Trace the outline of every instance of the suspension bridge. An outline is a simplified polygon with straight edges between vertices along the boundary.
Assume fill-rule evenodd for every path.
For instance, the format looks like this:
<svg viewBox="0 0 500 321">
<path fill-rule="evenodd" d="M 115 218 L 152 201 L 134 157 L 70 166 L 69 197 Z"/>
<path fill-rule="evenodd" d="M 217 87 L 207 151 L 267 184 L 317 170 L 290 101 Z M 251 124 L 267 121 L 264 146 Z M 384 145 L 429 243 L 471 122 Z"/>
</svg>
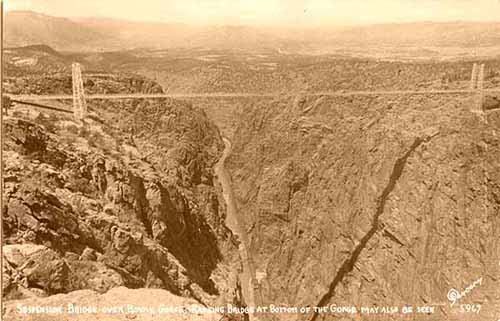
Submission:
<svg viewBox="0 0 500 321">
<path fill-rule="evenodd" d="M 290 97 L 297 96 L 297 93 L 292 94 L 278 93 L 210 93 L 150 94 L 139 93 L 129 94 L 104 94 L 84 95 L 84 89 L 81 64 L 76 63 L 72 63 L 72 95 L 12 95 L 8 96 L 11 102 L 19 104 L 23 104 L 46 109 L 68 113 L 73 113 L 77 120 L 83 119 L 87 114 L 87 100 L 116 100 L 139 99 L 186 98 L 223 98 L 278 97 Z M 468 89 L 431 90 L 406 90 L 352 91 L 323 91 L 311 93 L 304 92 L 298 93 L 303 96 L 336 96 L 341 97 L 358 96 L 401 95 L 446 95 L 453 94 L 476 95 L 475 111 L 482 112 L 485 94 L 500 94 L 500 88 L 484 89 L 485 64 L 473 63 L 470 85 Z M 72 107 L 62 108 L 46 105 L 39 102 L 46 102 L 47 101 L 73 101 Z"/>
</svg>

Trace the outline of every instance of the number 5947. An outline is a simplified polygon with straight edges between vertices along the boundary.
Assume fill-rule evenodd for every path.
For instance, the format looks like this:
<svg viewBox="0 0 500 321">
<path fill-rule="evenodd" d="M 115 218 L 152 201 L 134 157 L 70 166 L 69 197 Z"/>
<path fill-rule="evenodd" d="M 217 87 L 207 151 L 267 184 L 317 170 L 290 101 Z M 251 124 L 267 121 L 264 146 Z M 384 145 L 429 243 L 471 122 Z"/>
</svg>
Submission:
<svg viewBox="0 0 500 321">
<path fill-rule="evenodd" d="M 478 314 L 480 312 L 481 308 L 481 304 L 461 304 L 460 307 L 460 313 L 474 313 Z"/>
</svg>

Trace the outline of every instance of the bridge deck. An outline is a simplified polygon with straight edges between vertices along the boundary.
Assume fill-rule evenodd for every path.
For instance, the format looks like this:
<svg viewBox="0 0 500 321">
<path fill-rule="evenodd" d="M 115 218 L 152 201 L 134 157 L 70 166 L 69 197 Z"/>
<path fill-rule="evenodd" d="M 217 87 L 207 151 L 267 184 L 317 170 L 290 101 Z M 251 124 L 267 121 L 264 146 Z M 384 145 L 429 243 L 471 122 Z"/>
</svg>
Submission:
<svg viewBox="0 0 500 321">
<path fill-rule="evenodd" d="M 478 92 L 476 90 L 466 89 L 457 89 L 455 90 L 404 90 L 382 91 L 350 91 L 346 92 L 340 91 L 330 91 L 310 93 L 305 92 L 303 93 L 299 92 L 294 94 L 276 93 L 183 93 L 161 94 L 104 94 L 86 95 L 85 100 L 103 100 L 126 99 L 183 98 L 217 98 L 271 97 L 288 97 L 300 95 L 307 96 L 355 96 L 360 95 L 365 96 L 388 95 L 421 95 L 444 94 L 473 94 Z M 34 101 L 61 100 L 73 100 L 73 95 L 11 95 L 10 97 L 15 100 Z M 500 93 L 500 89 L 485 89 L 484 93 Z"/>
</svg>

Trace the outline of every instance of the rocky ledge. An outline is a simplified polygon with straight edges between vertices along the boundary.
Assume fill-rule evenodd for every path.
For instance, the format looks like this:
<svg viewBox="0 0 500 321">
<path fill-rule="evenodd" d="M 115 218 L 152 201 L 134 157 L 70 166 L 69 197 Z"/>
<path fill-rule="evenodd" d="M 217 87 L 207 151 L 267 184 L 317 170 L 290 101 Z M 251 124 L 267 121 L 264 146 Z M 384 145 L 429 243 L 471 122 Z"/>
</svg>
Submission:
<svg viewBox="0 0 500 321">
<path fill-rule="evenodd" d="M 81 297 L 88 293 L 90 301 L 108 298 L 97 295 L 118 287 L 133 289 L 152 288 L 167 290 L 175 296 L 190 298 L 207 305 L 242 304 L 237 288 L 237 271 L 240 264 L 235 237 L 225 225 L 225 205 L 213 176 L 212 168 L 222 153 L 223 145 L 217 128 L 207 119 L 205 114 L 185 103 L 166 99 L 158 101 L 130 102 L 90 106 L 96 113 L 91 113 L 81 124 L 64 115 L 17 107 L 5 121 L 5 205 L 2 210 L 4 234 L 3 294 L 5 300 L 23 300 L 29 298 L 35 302 L 50 302 L 50 296 L 88 289 L 75 295 Z M 74 298 L 70 295 L 59 298 Z"/>
</svg>

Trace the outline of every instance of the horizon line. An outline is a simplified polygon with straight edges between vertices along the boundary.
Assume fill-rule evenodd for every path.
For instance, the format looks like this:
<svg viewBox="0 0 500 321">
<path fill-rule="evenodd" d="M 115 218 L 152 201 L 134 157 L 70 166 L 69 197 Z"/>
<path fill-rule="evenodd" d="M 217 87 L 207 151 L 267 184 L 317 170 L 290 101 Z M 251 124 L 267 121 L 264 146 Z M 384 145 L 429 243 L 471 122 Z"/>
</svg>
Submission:
<svg viewBox="0 0 500 321">
<path fill-rule="evenodd" d="M 30 13 L 48 17 L 64 19 L 77 23 L 83 20 L 105 20 L 117 22 L 121 22 L 143 24 L 152 24 L 165 25 L 172 24 L 183 25 L 191 27 L 204 27 L 223 26 L 246 27 L 267 27 L 293 29 L 305 29 L 328 28 L 357 27 L 369 27 L 374 26 L 397 25 L 430 24 L 450 24 L 454 23 L 477 24 L 500 24 L 500 20 L 466 20 L 462 19 L 444 20 L 419 20 L 375 22 L 358 23 L 354 22 L 350 23 L 310 24 L 301 25 L 285 23 L 237 23 L 233 22 L 223 23 L 192 23 L 175 20 L 168 21 L 131 19 L 106 16 L 70 16 L 54 15 L 49 13 L 31 10 L 6 9 L 4 14 L 15 13 Z"/>
</svg>

